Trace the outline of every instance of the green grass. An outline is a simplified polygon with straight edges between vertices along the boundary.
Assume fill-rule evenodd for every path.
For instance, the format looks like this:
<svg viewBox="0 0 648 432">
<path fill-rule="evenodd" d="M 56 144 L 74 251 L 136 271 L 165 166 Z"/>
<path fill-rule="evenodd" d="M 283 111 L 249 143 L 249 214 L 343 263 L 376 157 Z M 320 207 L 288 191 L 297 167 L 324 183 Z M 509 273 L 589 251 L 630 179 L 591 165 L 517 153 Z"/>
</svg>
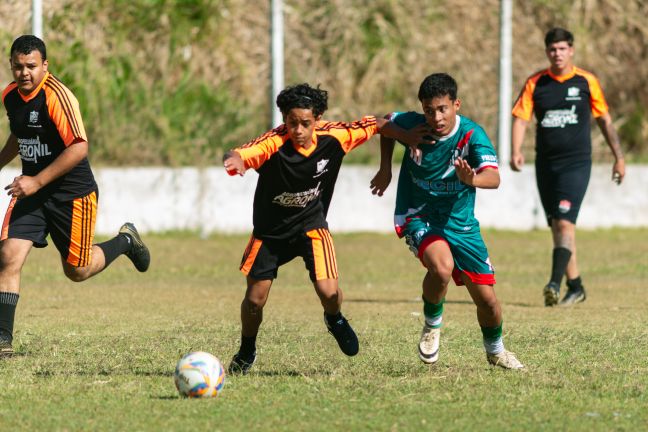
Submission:
<svg viewBox="0 0 648 432">
<path fill-rule="evenodd" d="M 149 274 L 137 274 L 125 258 L 120 258 L 106 273 L 80 285 L 65 280 L 54 249 L 33 250 L 23 272 L 22 291 L 17 314 L 15 347 L 19 355 L 0 363 L 0 430 L 356 430 L 640 430 L 648 425 L 647 298 L 645 291 L 648 230 L 579 231 L 579 256 L 589 300 L 571 309 L 545 309 L 540 292 L 549 272 L 551 244 L 548 231 L 516 232 L 486 231 L 485 236 L 498 276 L 497 292 L 504 311 L 505 343 L 528 368 L 522 373 L 494 369 L 486 363 L 473 305 L 464 288 L 451 287 L 446 303 L 440 363 L 430 368 L 417 359 L 416 346 L 422 321 L 420 295 L 422 268 L 395 236 L 367 234 L 335 235 L 344 299 L 343 308 L 359 335 L 362 350 L 356 358 L 346 358 L 323 327 L 320 304 L 298 259 L 282 268 L 271 294 L 259 339 L 258 360 L 249 376 L 228 378 L 221 397 L 211 400 L 188 400 L 178 397 L 171 378 L 175 363 L 184 353 L 194 350 L 208 350 L 228 363 L 238 346 L 239 328 L 238 310 L 245 283 L 236 268 L 247 239 L 243 236 L 216 236 L 203 240 L 188 233 L 146 236 L 155 257 Z"/>
</svg>

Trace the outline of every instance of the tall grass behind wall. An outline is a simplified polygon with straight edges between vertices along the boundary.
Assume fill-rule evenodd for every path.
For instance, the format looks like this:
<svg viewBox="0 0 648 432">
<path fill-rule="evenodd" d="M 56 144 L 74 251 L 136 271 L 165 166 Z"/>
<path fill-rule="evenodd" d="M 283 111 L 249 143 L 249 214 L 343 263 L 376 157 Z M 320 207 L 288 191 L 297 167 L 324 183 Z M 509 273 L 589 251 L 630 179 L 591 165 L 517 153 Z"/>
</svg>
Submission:
<svg viewBox="0 0 648 432">
<path fill-rule="evenodd" d="M 44 31 L 51 71 L 65 82 L 79 99 L 95 165 L 217 165 L 224 150 L 244 142 L 268 129 L 270 118 L 269 0 L 132 0 L 49 0 L 44 3 Z M 349 120 L 365 115 L 420 108 L 416 96 L 420 81 L 430 72 L 447 71 L 459 80 L 462 113 L 482 123 L 494 142 L 497 138 L 499 43 L 499 0 L 455 0 L 451 2 L 407 0 L 328 0 L 285 0 L 285 58 L 286 84 L 306 82 L 329 89 L 328 119 Z M 514 77 L 514 99 L 527 76 L 547 65 L 543 44 L 544 33 L 552 26 L 562 25 L 576 33 L 576 65 L 594 71 L 601 81 L 625 147 L 633 158 L 648 161 L 648 63 L 644 60 L 648 55 L 648 4 L 639 0 L 560 1 L 556 0 L 514 1 Z M 6 0 L 0 4 L 0 46 L 6 57 L 14 37 L 30 31 L 30 1 Z M 379 152 L 376 140 L 349 155 L 354 162 L 377 161 Z M 611 160 L 600 133 L 594 133 L 595 158 Z M 8 64 L 0 70 L 0 80 L 4 85 L 12 80 Z M 533 128 L 529 128 L 526 144 L 528 159 L 532 159 Z M 0 118 L 0 130 L 7 132 L 5 115 Z"/>
</svg>

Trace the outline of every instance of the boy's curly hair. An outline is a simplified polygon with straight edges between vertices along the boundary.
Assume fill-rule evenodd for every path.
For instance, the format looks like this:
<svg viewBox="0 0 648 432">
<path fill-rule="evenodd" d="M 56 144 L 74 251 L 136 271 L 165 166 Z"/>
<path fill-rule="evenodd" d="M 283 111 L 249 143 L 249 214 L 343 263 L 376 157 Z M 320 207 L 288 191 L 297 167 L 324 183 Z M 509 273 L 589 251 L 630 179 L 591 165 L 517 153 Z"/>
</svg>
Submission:
<svg viewBox="0 0 648 432">
<path fill-rule="evenodd" d="M 328 92 L 318 87 L 313 89 L 308 83 L 304 83 L 288 87 L 281 91 L 277 97 L 276 103 L 283 115 L 287 115 L 290 110 L 294 108 L 311 109 L 315 117 L 322 115 L 328 108 Z"/>
</svg>

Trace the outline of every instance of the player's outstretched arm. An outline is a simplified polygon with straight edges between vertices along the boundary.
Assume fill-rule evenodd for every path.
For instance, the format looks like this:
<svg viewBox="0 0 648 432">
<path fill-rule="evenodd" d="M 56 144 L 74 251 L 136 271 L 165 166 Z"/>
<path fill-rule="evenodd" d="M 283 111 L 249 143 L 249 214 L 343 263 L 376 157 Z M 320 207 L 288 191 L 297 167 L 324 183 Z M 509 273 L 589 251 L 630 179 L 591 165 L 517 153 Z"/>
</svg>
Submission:
<svg viewBox="0 0 648 432">
<path fill-rule="evenodd" d="M 381 153 L 380 166 L 379 170 L 370 182 L 370 187 L 374 195 L 382 196 L 389 185 L 391 181 L 392 177 L 391 164 L 393 152 L 395 144 L 395 139 L 381 135 L 380 139 Z"/>
<path fill-rule="evenodd" d="M 232 175 L 237 174 L 241 176 L 245 174 L 246 169 L 245 164 L 240 154 L 236 151 L 230 149 L 223 157 L 223 164 L 228 174 Z"/>
<path fill-rule="evenodd" d="M 597 123 L 606 140 L 607 143 L 613 154 L 615 161 L 613 165 L 612 180 L 618 184 L 622 182 L 625 175 L 625 163 L 623 153 L 621 149 L 619 137 L 614 126 L 610 115 L 608 113 L 596 118 Z"/>
<path fill-rule="evenodd" d="M 432 133 L 431 128 L 426 124 L 419 125 L 410 129 L 405 129 L 399 126 L 395 123 L 384 118 L 377 118 L 378 128 L 379 133 L 383 136 L 395 139 L 412 148 L 416 148 L 421 144 L 433 144 L 436 142 L 429 137 Z"/>
<path fill-rule="evenodd" d="M 499 187 L 500 181 L 499 171 L 497 169 L 489 168 L 484 169 L 477 174 L 475 171 L 465 159 L 459 158 L 455 162 L 455 169 L 459 180 L 465 184 L 478 188 L 489 189 L 495 189 Z"/>
<path fill-rule="evenodd" d="M 521 171 L 525 161 L 524 156 L 521 150 L 522 145 L 526 129 L 528 122 L 518 117 L 514 117 L 511 136 L 511 149 L 510 166 L 513 171 Z"/>
</svg>

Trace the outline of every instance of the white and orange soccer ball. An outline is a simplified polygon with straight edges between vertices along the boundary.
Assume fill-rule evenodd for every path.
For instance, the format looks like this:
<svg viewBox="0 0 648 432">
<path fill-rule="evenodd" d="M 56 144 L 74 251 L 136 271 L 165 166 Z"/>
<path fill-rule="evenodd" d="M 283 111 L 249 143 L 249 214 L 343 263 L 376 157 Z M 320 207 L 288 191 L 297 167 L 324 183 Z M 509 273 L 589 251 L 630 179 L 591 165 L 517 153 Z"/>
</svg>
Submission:
<svg viewBox="0 0 648 432">
<path fill-rule="evenodd" d="M 193 398 L 204 398 L 213 397 L 219 395 L 223 389 L 225 378 L 225 372 L 222 364 L 219 359 L 207 352 L 193 352 L 186 355 L 178 361 L 175 369 L 174 378 L 176 387 L 182 396 Z"/>
</svg>

